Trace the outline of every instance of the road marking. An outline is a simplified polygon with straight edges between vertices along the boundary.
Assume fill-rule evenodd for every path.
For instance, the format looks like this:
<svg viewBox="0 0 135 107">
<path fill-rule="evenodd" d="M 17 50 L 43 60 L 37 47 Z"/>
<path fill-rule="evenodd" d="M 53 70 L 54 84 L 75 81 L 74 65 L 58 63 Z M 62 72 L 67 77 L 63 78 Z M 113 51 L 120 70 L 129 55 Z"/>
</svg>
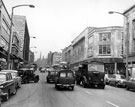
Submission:
<svg viewBox="0 0 135 107">
<path fill-rule="evenodd" d="M 92 95 L 92 93 L 88 91 L 85 91 L 87 94 Z"/>
<path fill-rule="evenodd" d="M 115 107 L 119 107 L 119 106 L 115 104 L 108 101 L 105 102 L 107 103 L 114 106 Z"/>
</svg>

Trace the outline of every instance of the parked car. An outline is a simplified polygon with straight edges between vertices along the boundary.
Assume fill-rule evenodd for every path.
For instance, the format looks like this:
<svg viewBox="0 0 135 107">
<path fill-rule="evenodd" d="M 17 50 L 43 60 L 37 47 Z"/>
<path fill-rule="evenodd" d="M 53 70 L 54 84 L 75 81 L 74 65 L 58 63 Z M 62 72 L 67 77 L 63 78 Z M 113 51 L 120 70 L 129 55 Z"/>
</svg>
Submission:
<svg viewBox="0 0 135 107">
<path fill-rule="evenodd" d="M 55 79 L 55 87 L 56 89 L 60 88 L 64 88 L 64 87 L 68 88 L 72 90 L 74 90 L 75 83 L 75 79 L 74 74 L 72 70 L 64 69 L 62 70 L 60 70 L 57 74 L 56 78 Z"/>
<path fill-rule="evenodd" d="M 8 100 L 10 95 L 13 94 L 14 96 L 17 92 L 15 80 L 13 79 L 11 73 L 7 72 L 2 72 L 1 70 L 0 75 L 0 88 L 2 92 L 1 93 L 2 100 L 8 101 L 6 100 Z"/>
<path fill-rule="evenodd" d="M 12 77 L 16 82 L 16 86 L 17 88 L 21 88 L 21 84 L 22 78 L 18 75 L 18 71 L 16 70 L 2 70 L 2 72 L 10 72 L 12 76 Z"/>
<path fill-rule="evenodd" d="M 135 77 L 133 78 L 131 78 L 125 82 L 126 86 L 126 89 L 129 90 L 131 89 L 135 91 Z"/>
<path fill-rule="evenodd" d="M 105 78 L 104 79 L 106 84 L 109 84 L 111 78 L 113 74 L 105 74 Z"/>
<path fill-rule="evenodd" d="M 54 71 L 56 70 L 52 71 L 48 71 L 48 74 L 46 78 L 47 82 L 47 83 L 54 82 L 55 82 L 56 74 L 57 76 L 58 71 Z"/>
<path fill-rule="evenodd" d="M 36 84 L 39 80 L 39 75 L 34 74 L 34 70 L 32 69 L 26 68 L 22 68 L 18 70 L 19 77 L 20 75 L 22 79 L 22 83 L 28 83 L 32 81 L 34 81 Z"/>
<path fill-rule="evenodd" d="M 124 75 L 117 74 L 113 74 L 110 79 L 109 81 L 109 85 L 113 85 L 117 87 L 120 86 L 125 87 L 126 86 L 125 83 L 126 79 Z"/>
</svg>

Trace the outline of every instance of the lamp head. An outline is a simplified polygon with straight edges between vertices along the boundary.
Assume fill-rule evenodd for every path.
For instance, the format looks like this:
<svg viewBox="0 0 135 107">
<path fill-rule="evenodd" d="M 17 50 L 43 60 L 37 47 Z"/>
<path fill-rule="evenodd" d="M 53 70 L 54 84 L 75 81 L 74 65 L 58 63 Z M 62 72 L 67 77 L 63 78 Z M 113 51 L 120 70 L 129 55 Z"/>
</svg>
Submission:
<svg viewBox="0 0 135 107">
<path fill-rule="evenodd" d="M 34 36 L 33 38 L 35 39 L 37 37 Z"/>
<path fill-rule="evenodd" d="M 29 5 L 29 7 L 34 8 L 36 7 L 33 5 Z"/>
<path fill-rule="evenodd" d="M 107 12 L 110 14 L 111 14 L 115 13 L 112 11 Z"/>
</svg>

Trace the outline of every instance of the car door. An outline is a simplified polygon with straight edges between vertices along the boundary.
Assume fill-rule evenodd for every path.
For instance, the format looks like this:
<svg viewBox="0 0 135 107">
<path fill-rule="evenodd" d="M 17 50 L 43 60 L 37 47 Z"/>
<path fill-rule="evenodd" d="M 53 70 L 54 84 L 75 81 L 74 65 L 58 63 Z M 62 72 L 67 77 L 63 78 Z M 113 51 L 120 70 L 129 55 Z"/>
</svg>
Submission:
<svg viewBox="0 0 135 107">
<path fill-rule="evenodd" d="M 133 78 L 132 81 L 132 88 L 135 89 L 135 78 Z"/>
<path fill-rule="evenodd" d="M 11 73 L 8 73 L 7 76 L 7 80 L 9 84 L 10 91 L 11 93 L 14 92 L 15 88 L 15 82 L 12 78 L 12 77 Z"/>
<path fill-rule="evenodd" d="M 110 79 L 110 84 L 114 85 L 116 80 L 116 75 L 112 75 L 112 77 Z"/>
<path fill-rule="evenodd" d="M 131 78 L 127 80 L 127 83 L 126 83 L 129 88 L 133 87 L 132 86 L 132 78 Z"/>
<path fill-rule="evenodd" d="M 17 71 L 16 76 L 16 78 L 19 85 L 20 87 L 21 85 L 21 83 L 22 79 L 19 75 Z"/>
</svg>

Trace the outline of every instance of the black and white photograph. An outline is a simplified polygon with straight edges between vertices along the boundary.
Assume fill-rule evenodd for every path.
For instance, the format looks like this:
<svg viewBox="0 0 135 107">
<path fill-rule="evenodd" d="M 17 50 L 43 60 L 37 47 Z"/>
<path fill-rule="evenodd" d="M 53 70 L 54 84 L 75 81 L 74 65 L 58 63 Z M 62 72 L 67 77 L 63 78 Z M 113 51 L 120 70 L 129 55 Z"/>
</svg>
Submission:
<svg viewBox="0 0 135 107">
<path fill-rule="evenodd" d="M 0 107 L 135 107 L 135 0 L 0 0 Z"/>
</svg>

